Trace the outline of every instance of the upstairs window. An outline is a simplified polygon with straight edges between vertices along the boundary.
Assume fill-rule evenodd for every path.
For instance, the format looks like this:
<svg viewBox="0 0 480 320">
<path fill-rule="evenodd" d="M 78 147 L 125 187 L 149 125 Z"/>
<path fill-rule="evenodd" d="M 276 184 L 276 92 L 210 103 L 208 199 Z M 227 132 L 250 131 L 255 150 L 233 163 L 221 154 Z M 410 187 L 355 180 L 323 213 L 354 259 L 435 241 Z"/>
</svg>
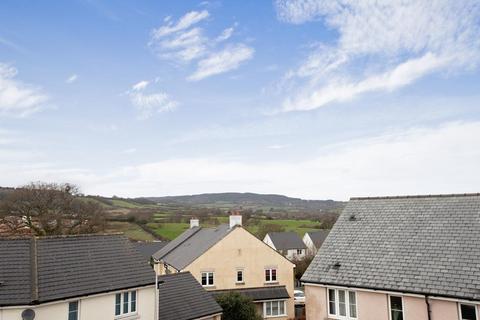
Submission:
<svg viewBox="0 0 480 320">
<path fill-rule="evenodd" d="M 239 283 L 243 283 L 244 281 L 244 275 L 243 270 L 237 270 L 236 278 L 236 282 Z"/>
<path fill-rule="evenodd" d="M 268 282 L 276 282 L 277 280 L 277 270 L 274 268 L 268 268 L 270 269 L 265 269 L 265 281 Z"/>
<path fill-rule="evenodd" d="M 461 303 L 459 307 L 460 311 L 461 320 L 477 320 L 477 315 L 476 306 L 474 305 L 462 304 Z"/>
<path fill-rule="evenodd" d="M 214 273 L 212 272 L 202 272 L 201 279 L 202 286 L 214 286 Z"/>
<path fill-rule="evenodd" d="M 391 296 L 389 297 L 390 303 L 390 308 L 391 320 L 403 320 L 403 302 L 402 297 L 398 296 Z"/>
<path fill-rule="evenodd" d="M 78 301 L 71 301 L 73 302 L 69 302 L 69 309 L 68 316 L 68 320 L 78 320 Z"/>
<path fill-rule="evenodd" d="M 300 249 L 297 249 L 297 255 L 301 255 L 303 252 L 302 251 L 304 250 Z"/>
<path fill-rule="evenodd" d="M 128 291 L 121 293 L 117 293 L 115 296 L 115 316 L 117 316 L 136 313 L 137 309 L 137 292 L 135 291 Z"/>
<path fill-rule="evenodd" d="M 328 289 L 328 312 L 329 316 L 333 319 L 357 319 L 357 303 L 356 294 L 354 291 L 350 291 L 337 289 Z"/>
</svg>

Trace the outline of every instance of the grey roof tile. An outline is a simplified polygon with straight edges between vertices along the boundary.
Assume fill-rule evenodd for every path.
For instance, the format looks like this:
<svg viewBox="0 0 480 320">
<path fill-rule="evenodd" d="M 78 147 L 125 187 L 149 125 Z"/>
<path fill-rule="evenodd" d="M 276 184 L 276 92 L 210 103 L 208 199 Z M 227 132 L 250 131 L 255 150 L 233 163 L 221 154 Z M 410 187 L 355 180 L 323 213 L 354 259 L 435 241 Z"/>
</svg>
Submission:
<svg viewBox="0 0 480 320">
<path fill-rule="evenodd" d="M 147 262 L 148 261 L 149 261 L 153 254 L 157 252 L 164 247 L 170 242 L 167 241 L 149 241 L 145 242 L 133 242 L 135 248 L 143 255 Z"/>
<path fill-rule="evenodd" d="M 218 305 L 210 293 L 205 290 L 189 272 L 183 272 L 160 276 L 159 277 L 159 319 L 164 320 L 189 320 L 196 319 L 211 315 L 217 314 L 222 312 L 222 308 Z"/>
<path fill-rule="evenodd" d="M 300 249 L 307 249 L 305 244 L 300 237 L 296 232 L 269 232 L 268 235 L 274 244 L 277 250 Z"/>
<path fill-rule="evenodd" d="M 321 248 L 302 278 L 306 282 L 342 285 L 356 287 L 412 292 L 467 299 L 480 300 L 480 194 L 470 195 L 422 196 L 373 198 L 354 198 L 349 202 Z M 338 263 L 339 268 L 333 267 Z"/>
<path fill-rule="evenodd" d="M 320 229 L 322 230 L 307 232 L 307 233 L 317 249 L 321 247 L 324 241 L 327 237 L 330 231 L 329 229 Z"/>
</svg>

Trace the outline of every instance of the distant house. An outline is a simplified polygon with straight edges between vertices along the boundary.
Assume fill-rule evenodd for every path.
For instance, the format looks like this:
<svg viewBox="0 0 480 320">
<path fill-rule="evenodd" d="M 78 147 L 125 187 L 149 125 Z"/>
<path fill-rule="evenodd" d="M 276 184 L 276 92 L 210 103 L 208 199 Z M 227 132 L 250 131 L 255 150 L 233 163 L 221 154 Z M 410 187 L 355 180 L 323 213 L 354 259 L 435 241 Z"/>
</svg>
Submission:
<svg viewBox="0 0 480 320">
<path fill-rule="evenodd" d="M 305 285 L 307 320 L 337 319 L 400 320 L 480 320 L 480 194 L 460 195 L 416 196 L 365 198 L 352 198 L 349 202 L 311 264 L 302 278 Z"/>
<path fill-rule="evenodd" d="M 127 238 L 120 235 L 86 235 L 84 236 L 62 236 L 33 238 L 12 238 L 0 239 L 0 320 L 22 320 L 22 313 L 35 313 L 35 319 L 101 320 L 132 316 L 136 319 L 155 319 L 155 274 L 150 266 L 146 264 Z"/>
<path fill-rule="evenodd" d="M 294 303 L 293 299 L 294 283 L 294 264 L 273 250 L 242 227 L 241 216 L 230 216 L 229 224 L 221 225 L 216 228 L 204 228 L 199 225 L 199 220 L 193 219 L 190 228 L 153 255 L 156 272 L 161 275 L 189 271 L 203 287 L 214 294 L 219 294 L 230 291 L 237 291 L 252 298 L 257 307 L 258 312 L 265 318 L 290 319 L 294 317 Z"/>
<path fill-rule="evenodd" d="M 208 320 L 221 320 L 222 309 L 217 303 L 210 293 L 205 290 L 189 272 L 182 272 L 180 273 L 158 276 L 159 298 L 159 320 L 193 320 L 197 319 Z"/>
<path fill-rule="evenodd" d="M 163 248 L 167 243 L 168 245 L 168 241 L 140 241 L 136 242 L 133 242 L 134 247 L 137 249 L 140 254 L 144 257 L 146 262 L 150 261 L 152 255 L 156 252 Z"/>
<path fill-rule="evenodd" d="M 294 232 L 269 232 L 262 241 L 283 255 L 288 259 L 292 260 L 297 259 L 302 259 L 306 254 L 307 247 L 298 234 Z"/>
<path fill-rule="evenodd" d="M 319 229 L 321 230 L 310 232 L 306 232 L 304 235 L 303 239 L 302 239 L 305 244 L 307 248 L 307 254 L 310 255 L 315 255 L 318 251 L 322 245 L 324 241 L 328 235 L 330 231 L 329 229 Z"/>
</svg>

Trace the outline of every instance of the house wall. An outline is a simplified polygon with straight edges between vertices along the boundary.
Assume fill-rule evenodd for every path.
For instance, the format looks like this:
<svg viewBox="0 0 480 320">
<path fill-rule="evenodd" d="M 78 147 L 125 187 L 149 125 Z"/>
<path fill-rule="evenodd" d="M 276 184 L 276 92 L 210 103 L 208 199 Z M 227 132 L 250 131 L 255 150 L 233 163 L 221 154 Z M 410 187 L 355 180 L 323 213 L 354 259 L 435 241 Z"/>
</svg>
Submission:
<svg viewBox="0 0 480 320">
<path fill-rule="evenodd" d="M 301 249 L 301 253 L 299 254 L 297 253 L 297 249 L 290 249 L 286 252 L 288 253 L 285 255 L 289 260 L 300 259 L 304 258 L 306 253 L 306 251 L 305 249 Z"/>
<path fill-rule="evenodd" d="M 269 236 L 268 233 L 263 240 L 263 242 L 267 244 L 269 246 L 275 250 L 276 250 L 276 248 L 273 242 Z"/>
<path fill-rule="evenodd" d="M 79 300 L 79 320 L 101 320 L 114 319 L 115 297 L 115 293 L 107 294 L 81 298 L 69 301 Z M 155 293 L 154 286 L 146 288 L 137 289 L 137 317 L 132 319 L 138 319 L 153 320 L 155 309 Z M 68 319 L 68 301 L 62 301 L 60 302 L 28 307 L 34 310 L 36 315 L 34 320 L 57 320 Z M 0 308 L 0 320 L 22 320 L 21 314 L 27 307 L 20 308 Z"/>
<path fill-rule="evenodd" d="M 384 293 L 361 291 L 357 291 L 357 304 L 358 320 L 390 320 L 388 302 L 388 295 Z M 306 299 L 305 303 L 306 311 L 306 316 L 308 320 L 328 320 L 327 295 L 327 288 L 319 286 L 314 286 L 305 284 L 305 293 Z M 431 320 L 455 320 L 459 319 L 458 308 L 458 304 L 453 301 L 430 299 L 431 315 Z M 409 320 L 428 320 L 427 307 L 424 297 L 417 297 L 403 296 L 404 312 L 404 319 Z M 477 313 L 480 317 L 480 306 L 477 304 Z"/>
<path fill-rule="evenodd" d="M 304 237 L 302 239 L 305 244 L 306 245 L 308 249 L 307 248 L 307 253 L 310 255 L 315 255 L 317 252 L 317 250 L 313 242 L 308 234 L 309 233 L 305 233 Z"/>
<path fill-rule="evenodd" d="M 277 317 L 278 320 L 294 318 L 294 303 L 293 299 L 294 283 L 294 264 L 289 261 L 247 231 L 242 228 L 236 228 L 182 271 L 189 271 L 201 284 L 201 275 L 202 271 L 214 271 L 214 287 L 204 287 L 208 290 L 218 290 L 231 289 L 252 288 L 273 285 L 285 285 L 290 297 L 287 301 L 287 317 Z M 269 284 L 265 283 L 265 273 L 264 271 L 266 267 L 277 267 L 277 282 L 273 284 Z M 236 273 L 238 269 L 243 269 L 244 273 L 244 284 L 236 284 Z"/>
</svg>

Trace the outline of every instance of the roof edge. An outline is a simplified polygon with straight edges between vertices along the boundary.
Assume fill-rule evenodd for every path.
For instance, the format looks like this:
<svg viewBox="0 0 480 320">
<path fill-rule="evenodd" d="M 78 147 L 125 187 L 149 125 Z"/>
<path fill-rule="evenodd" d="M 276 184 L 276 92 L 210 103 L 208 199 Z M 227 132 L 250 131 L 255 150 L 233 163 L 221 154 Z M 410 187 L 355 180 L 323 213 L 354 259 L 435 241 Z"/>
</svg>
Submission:
<svg viewBox="0 0 480 320">
<path fill-rule="evenodd" d="M 401 199 L 422 198 L 442 198 L 461 197 L 476 196 L 480 196 L 480 193 L 462 193 L 458 194 L 439 194 L 417 195 L 411 195 L 389 196 L 384 196 L 362 197 L 351 197 L 350 200 L 368 200 L 395 199 Z"/>
<path fill-rule="evenodd" d="M 431 293 L 420 291 L 399 290 L 395 289 L 375 287 L 361 286 L 354 286 L 346 284 L 341 284 L 325 282 L 313 281 L 309 281 L 301 280 L 302 283 L 309 284 L 315 284 L 327 286 L 335 286 L 349 288 L 353 288 L 369 290 L 376 291 L 386 291 L 398 293 L 412 294 L 423 295 L 429 297 L 438 297 L 454 299 L 472 301 L 476 301 L 474 302 L 480 301 L 480 298 L 478 299 L 466 297 L 462 297 L 453 295 Z"/>
</svg>

